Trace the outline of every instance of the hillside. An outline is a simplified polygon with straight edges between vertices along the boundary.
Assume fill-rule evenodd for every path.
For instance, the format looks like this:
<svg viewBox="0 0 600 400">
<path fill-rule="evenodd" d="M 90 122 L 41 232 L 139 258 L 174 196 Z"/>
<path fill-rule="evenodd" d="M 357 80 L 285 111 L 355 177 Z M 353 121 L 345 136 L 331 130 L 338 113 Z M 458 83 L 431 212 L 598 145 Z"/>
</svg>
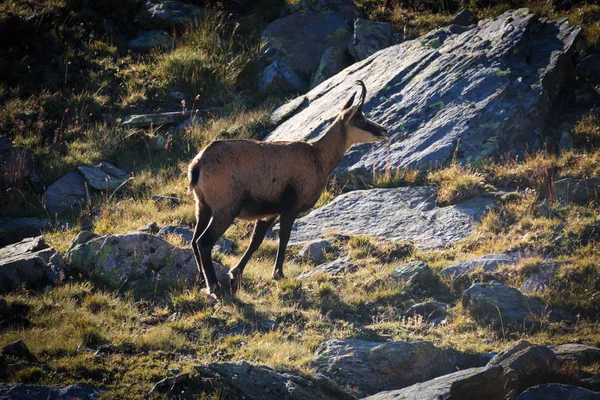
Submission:
<svg viewBox="0 0 600 400">
<path fill-rule="evenodd" d="M 193 398 L 271 399 L 360 398 L 600 398 L 600 5 L 593 1 L 471 1 L 287 0 L 232 1 L 172 0 L 13 0 L 0 5 L 0 398 L 82 398 L 86 399 Z M 338 166 L 315 206 L 296 221 L 286 254 L 285 279 L 274 281 L 271 274 L 277 251 L 277 224 L 248 264 L 240 289 L 218 301 L 205 296 L 190 244 L 195 223 L 194 199 L 188 194 L 187 165 L 210 142 L 223 139 L 312 140 L 325 132 L 356 88 L 357 79 L 366 82 L 365 116 L 387 127 L 387 141 L 353 146 Z M 226 269 L 235 266 L 250 243 L 254 223 L 237 220 L 213 249 L 218 274 L 226 287 Z"/>
</svg>

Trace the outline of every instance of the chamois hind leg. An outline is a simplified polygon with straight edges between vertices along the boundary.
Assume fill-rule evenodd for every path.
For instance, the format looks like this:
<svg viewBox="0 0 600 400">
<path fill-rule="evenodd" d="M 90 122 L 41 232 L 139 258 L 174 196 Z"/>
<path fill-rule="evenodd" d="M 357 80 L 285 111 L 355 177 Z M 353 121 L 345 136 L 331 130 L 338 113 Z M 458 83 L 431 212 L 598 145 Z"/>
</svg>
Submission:
<svg viewBox="0 0 600 400">
<path fill-rule="evenodd" d="M 273 274 L 273 278 L 277 280 L 284 278 L 283 269 L 283 265 L 285 258 L 285 253 L 290 236 L 293 224 L 297 216 L 297 213 L 282 213 L 280 220 L 279 245 L 275 264 Z"/>
<path fill-rule="evenodd" d="M 197 241 L 200 236 L 204 232 L 208 225 L 212 216 L 212 212 L 209 207 L 198 204 L 197 207 L 197 222 L 194 231 L 193 237 L 191 243 L 197 265 L 198 270 L 202 275 L 202 265 L 200 252 L 199 247 Z"/>
<path fill-rule="evenodd" d="M 224 213 L 218 213 L 214 212 L 208 226 L 196 241 L 199 250 L 202 263 L 202 269 L 207 287 L 208 294 L 218 297 L 222 296 L 221 288 L 217 278 L 212 259 L 212 249 L 216 242 L 224 233 L 234 220 L 234 216 Z"/>
<path fill-rule="evenodd" d="M 272 218 L 267 220 L 258 220 L 255 224 L 250 244 L 243 256 L 234 268 L 231 269 L 229 273 L 230 279 L 230 283 L 232 292 L 236 290 L 241 282 L 242 274 L 247 263 L 253 254 L 259 247 L 264 239 L 266 233 L 273 223 L 276 217 Z"/>
</svg>

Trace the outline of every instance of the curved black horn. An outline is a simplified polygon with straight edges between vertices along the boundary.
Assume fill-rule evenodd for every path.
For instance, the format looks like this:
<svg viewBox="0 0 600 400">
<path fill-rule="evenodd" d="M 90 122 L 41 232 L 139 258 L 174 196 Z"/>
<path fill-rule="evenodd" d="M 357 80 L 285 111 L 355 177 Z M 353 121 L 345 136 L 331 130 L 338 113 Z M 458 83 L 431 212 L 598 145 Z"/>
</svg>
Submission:
<svg viewBox="0 0 600 400">
<path fill-rule="evenodd" d="M 365 99 L 366 95 L 366 87 L 363 81 L 361 80 L 357 80 L 355 83 L 361 86 L 362 90 L 360 96 L 358 105 L 359 109 L 362 109 Z"/>
</svg>

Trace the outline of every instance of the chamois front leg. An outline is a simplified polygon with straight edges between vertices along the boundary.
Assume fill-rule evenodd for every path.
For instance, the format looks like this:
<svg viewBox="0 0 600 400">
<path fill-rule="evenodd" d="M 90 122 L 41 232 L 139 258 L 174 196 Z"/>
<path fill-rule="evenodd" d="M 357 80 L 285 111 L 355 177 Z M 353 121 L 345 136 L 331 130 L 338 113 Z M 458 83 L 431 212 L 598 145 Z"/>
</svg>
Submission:
<svg viewBox="0 0 600 400">
<path fill-rule="evenodd" d="M 208 225 L 212 216 L 212 211 L 208 207 L 198 204 L 196 213 L 197 217 L 197 221 L 191 243 L 197 265 L 198 271 L 199 273 L 203 274 L 201 257 L 199 247 L 197 241 Z"/>
<path fill-rule="evenodd" d="M 236 291 L 240 284 L 244 269 L 247 263 L 253 254 L 259 247 L 264 239 L 266 233 L 273 223 L 276 217 L 272 218 L 267 220 L 258 220 L 255 224 L 250 244 L 243 256 L 235 267 L 231 269 L 229 273 L 230 279 L 230 284 L 232 293 Z"/>
<path fill-rule="evenodd" d="M 285 253 L 290 236 L 293 224 L 298 214 L 296 213 L 282 213 L 280 220 L 279 245 L 275 264 L 273 274 L 273 279 L 279 280 L 285 277 L 283 273 L 283 265 L 285 258 Z"/>
<path fill-rule="evenodd" d="M 223 295 L 222 289 L 218 281 L 212 260 L 212 249 L 217 241 L 223 234 L 234 220 L 234 217 L 226 214 L 213 212 L 213 215 L 207 228 L 196 241 L 199 250 L 202 263 L 202 269 L 207 287 L 207 293 L 211 296 L 219 298 Z"/>
</svg>

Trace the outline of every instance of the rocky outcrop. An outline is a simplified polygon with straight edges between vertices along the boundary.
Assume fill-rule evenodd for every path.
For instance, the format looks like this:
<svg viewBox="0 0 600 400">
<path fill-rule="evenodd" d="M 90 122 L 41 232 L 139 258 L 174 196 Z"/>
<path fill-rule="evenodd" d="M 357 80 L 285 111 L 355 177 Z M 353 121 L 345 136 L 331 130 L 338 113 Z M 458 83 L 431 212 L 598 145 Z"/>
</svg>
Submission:
<svg viewBox="0 0 600 400">
<path fill-rule="evenodd" d="M 120 235 L 110 235 L 94 238 L 86 242 L 77 244 L 66 253 L 66 260 L 69 265 L 85 274 L 100 280 L 111 287 L 127 287 L 131 288 L 158 285 L 170 285 L 180 282 L 187 282 L 192 283 L 203 280 L 202 274 L 199 273 L 192 249 L 176 248 L 161 238 L 150 234 L 137 232 Z M 215 262 L 215 267 L 219 281 L 228 282 L 228 270 Z"/>
<path fill-rule="evenodd" d="M 301 273 L 298 277 L 298 279 L 304 279 L 312 277 L 319 274 L 324 274 L 332 276 L 337 276 L 347 272 L 352 272 L 358 269 L 358 266 L 354 263 L 352 263 L 350 257 L 341 257 L 337 259 L 317 266 L 310 271 Z"/>
<path fill-rule="evenodd" d="M 518 290 L 500 283 L 491 283 L 487 284 L 475 283 L 463 293 L 462 300 L 462 305 L 471 315 L 475 320 L 483 324 L 491 324 L 498 329 L 502 324 L 505 328 L 510 325 L 533 327 L 540 321 L 544 321 L 546 317 L 555 321 L 568 316 L 561 313 L 557 310 L 551 310 L 546 308 L 541 301 L 535 298 L 525 296 Z"/>
<path fill-rule="evenodd" d="M 74 384 L 62 387 L 58 387 L 35 385 L 28 385 L 17 383 L 12 385 L 4 384 L 0 384 L 0 398 L 5 399 L 41 399 L 64 400 L 78 399 L 83 400 L 90 400 L 99 399 L 103 391 L 97 387 L 85 384 Z"/>
<path fill-rule="evenodd" d="M 337 197 L 334 201 L 323 207 L 313 211 L 308 215 L 296 221 L 292 231 L 290 243 L 299 244 L 319 239 L 322 235 L 333 232 L 349 235 L 365 235 L 378 237 L 390 241 L 411 241 L 418 247 L 424 249 L 442 248 L 447 244 L 467 237 L 473 230 L 477 220 L 492 204 L 492 199 L 477 197 L 450 207 L 437 207 L 435 203 L 435 189 L 431 187 L 404 187 L 392 189 L 375 189 L 350 192 Z"/>
<path fill-rule="evenodd" d="M 61 255 L 53 248 L 49 247 L 44 240 L 42 236 L 25 239 L 18 243 L 10 245 L 0 249 L 0 293 L 10 292 L 23 287 L 33 289 L 41 289 L 50 284 L 56 283 L 61 281 L 63 277 L 64 265 Z"/>
<path fill-rule="evenodd" d="M 368 89 L 364 110 L 371 119 L 388 127 L 389 140 L 383 143 L 354 146 L 347 154 L 335 173 L 361 174 L 370 180 L 373 169 L 412 167 L 426 168 L 443 166 L 454 156 L 458 162 L 475 161 L 508 152 L 515 154 L 540 146 L 539 134 L 544 126 L 552 105 L 570 70 L 570 59 L 580 28 L 569 26 L 567 21 L 539 20 L 533 15 L 522 9 L 507 12 L 496 18 L 482 21 L 470 27 L 454 25 L 434 31 L 420 38 L 384 49 L 363 61 L 352 65 L 306 94 L 308 104 L 275 129 L 265 140 L 298 140 L 314 138 L 324 132 L 334 119 L 349 96 L 355 91 L 354 83 L 358 78 L 364 81 Z"/>
<path fill-rule="evenodd" d="M 539 385 L 530 388 L 515 398 L 515 400 L 600 400 L 600 393 L 591 391 L 577 386 L 554 383 L 551 384 Z"/>
<path fill-rule="evenodd" d="M 262 91 L 278 92 L 283 93 L 293 93 L 303 91 L 306 84 L 299 76 L 282 61 L 275 61 L 266 67 L 260 75 L 258 81 L 258 89 Z"/>
<path fill-rule="evenodd" d="M 332 399 L 351 400 L 356 398 L 324 376 L 305 377 L 288 371 L 276 371 L 268 367 L 255 365 L 242 361 L 238 363 L 213 363 L 206 366 L 199 366 L 195 368 L 195 373 L 190 373 L 162 380 L 155 385 L 151 392 L 162 393 L 186 393 L 187 398 L 197 398 L 208 393 L 227 393 L 227 398 L 237 399 L 262 400 L 296 399 L 300 400 L 323 399 Z"/>
<path fill-rule="evenodd" d="M 283 62 L 303 79 L 308 82 L 317 67 L 326 48 L 335 47 L 345 48 L 351 36 L 351 27 L 342 17 L 335 13 L 328 13 L 316 12 L 306 13 L 296 12 L 274 21 L 262 32 L 261 40 L 265 42 L 264 58 L 269 62 Z"/>
<path fill-rule="evenodd" d="M 353 37 L 349 43 L 348 48 L 350 53 L 355 60 L 360 61 L 365 59 L 381 49 L 388 47 L 392 44 L 392 24 L 388 22 L 371 21 L 366 19 L 357 19 L 354 23 L 354 32 Z"/>
<path fill-rule="evenodd" d="M 437 348 L 431 342 L 425 341 L 379 343 L 349 339 L 347 340 L 330 340 L 320 345 L 313 360 L 313 366 L 319 372 L 329 376 L 342 385 L 357 387 L 362 393 L 373 394 L 385 390 L 397 389 L 453 372 L 458 368 L 465 368 L 477 366 L 480 362 L 479 357 L 464 354 L 457 351 Z"/>
<path fill-rule="evenodd" d="M 442 400 L 473 400 L 477 399 L 496 400 L 504 400 L 507 393 L 503 387 L 503 383 L 500 377 L 502 370 L 500 367 L 482 367 L 467 369 L 439 377 L 432 380 L 416 384 L 400 390 L 381 392 L 368 397 L 364 400 Z"/>
<path fill-rule="evenodd" d="M 455 279 L 461 278 L 469 274 L 470 272 L 480 268 L 487 273 L 496 271 L 501 265 L 510 265 L 518 263 L 522 259 L 522 255 L 518 253 L 508 253 L 506 254 L 492 254 L 476 257 L 444 268 L 439 272 L 443 277 Z"/>
</svg>

